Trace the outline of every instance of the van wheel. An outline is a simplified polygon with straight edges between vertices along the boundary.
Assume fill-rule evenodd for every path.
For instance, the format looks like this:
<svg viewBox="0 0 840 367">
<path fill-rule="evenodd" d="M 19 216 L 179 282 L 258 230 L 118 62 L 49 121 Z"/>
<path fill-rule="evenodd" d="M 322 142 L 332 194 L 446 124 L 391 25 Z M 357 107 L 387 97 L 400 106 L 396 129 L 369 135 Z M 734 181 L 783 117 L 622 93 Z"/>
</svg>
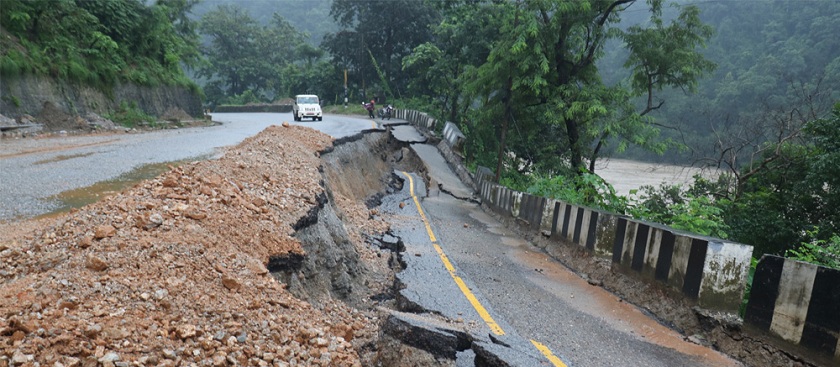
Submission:
<svg viewBox="0 0 840 367">
<path fill-rule="evenodd" d="M 318 117 L 318 121 L 322 121 L 323 119 L 323 117 Z"/>
</svg>

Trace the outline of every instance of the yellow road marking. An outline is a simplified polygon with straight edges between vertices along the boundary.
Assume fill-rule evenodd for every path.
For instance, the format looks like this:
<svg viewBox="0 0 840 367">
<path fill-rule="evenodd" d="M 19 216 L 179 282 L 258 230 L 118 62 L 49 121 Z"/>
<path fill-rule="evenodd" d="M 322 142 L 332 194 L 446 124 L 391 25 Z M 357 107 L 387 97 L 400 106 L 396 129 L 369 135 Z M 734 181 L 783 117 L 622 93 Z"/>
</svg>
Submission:
<svg viewBox="0 0 840 367">
<path fill-rule="evenodd" d="M 554 355 L 548 347 L 532 339 L 531 342 L 555 367 L 568 367 L 564 362 Z"/>
<path fill-rule="evenodd" d="M 459 288 L 480 316 L 487 324 L 495 335 L 504 335 L 505 333 L 466 285 L 460 277 L 456 275 L 454 267 L 438 244 L 425 213 L 424 213 L 417 197 L 414 193 L 414 187 L 413 178 L 407 172 L 401 172 L 408 178 L 410 186 L 410 194 L 421 217 L 425 225 L 429 237 L 432 242 L 435 249 L 447 270 Z"/>
<path fill-rule="evenodd" d="M 462 278 L 457 275 L 454 267 L 438 243 L 433 231 L 427 218 L 414 191 L 414 185 L 413 178 L 407 173 L 403 171 L 401 173 L 407 177 L 409 181 L 410 194 L 414 202 L 418 212 L 425 226 L 428 235 L 434 248 L 438 254 L 445 267 L 459 288 L 480 316 L 487 324 L 496 335 L 504 335 L 505 333 L 471 291 L 464 282 Z M 568 367 L 561 359 L 554 355 L 548 347 L 532 339 L 531 342 L 555 367 Z"/>
</svg>

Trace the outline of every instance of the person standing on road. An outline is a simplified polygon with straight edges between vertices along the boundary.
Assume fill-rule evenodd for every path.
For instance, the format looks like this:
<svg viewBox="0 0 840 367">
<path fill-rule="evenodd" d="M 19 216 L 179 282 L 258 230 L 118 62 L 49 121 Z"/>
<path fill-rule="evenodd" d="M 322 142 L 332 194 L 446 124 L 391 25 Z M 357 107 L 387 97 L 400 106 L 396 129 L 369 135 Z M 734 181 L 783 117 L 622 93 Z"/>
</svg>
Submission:
<svg viewBox="0 0 840 367">
<path fill-rule="evenodd" d="M 365 106 L 366 110 L 367 109 L 369 116 L 369 118 L 374 118 L 375 102 L 375 100 L 371 100 L 370 103 L 366 103 Z"/>
</svg>

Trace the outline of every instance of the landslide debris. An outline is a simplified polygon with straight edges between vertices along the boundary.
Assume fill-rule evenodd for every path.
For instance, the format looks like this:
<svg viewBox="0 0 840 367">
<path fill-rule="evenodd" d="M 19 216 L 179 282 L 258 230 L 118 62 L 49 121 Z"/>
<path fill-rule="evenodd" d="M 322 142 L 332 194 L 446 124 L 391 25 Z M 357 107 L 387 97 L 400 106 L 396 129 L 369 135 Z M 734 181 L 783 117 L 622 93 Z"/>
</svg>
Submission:
<svg viewBox="0 0 840 367">
<path fill-rule="evenodd" d="M 306 255 L 292 228 L 297 221 L 308 214 L 323 193 L 318 155 L 333 142 L 328 136 L 307 128 L 274 126 L 228 150 L 222 159 L 185 165 L 116 195 L 61 217 L 48 226 L 15 238 L 0 235 L 0 365 L 103 366 L 153 365 L 268 365 L 359 366 L 363 363 L 354 345 L 375 336 L 374 318 L 337 301 L 323 300 L 317 307 L 293 297 L 265 268 L 273 256 Z M 361 227 L 369 217 L 343 213 Z M 354 208 L 343 195 L 340 200 L 349 213 Z"/>
</svg>

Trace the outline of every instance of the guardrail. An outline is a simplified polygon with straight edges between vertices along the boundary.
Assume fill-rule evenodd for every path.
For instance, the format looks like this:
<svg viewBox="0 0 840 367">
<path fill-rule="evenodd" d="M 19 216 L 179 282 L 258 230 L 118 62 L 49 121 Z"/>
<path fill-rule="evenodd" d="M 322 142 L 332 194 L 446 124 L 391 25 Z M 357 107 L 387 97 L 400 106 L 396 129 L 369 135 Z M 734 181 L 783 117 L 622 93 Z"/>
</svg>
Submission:
<svg viewBox="0 0 840 367">
<path fill-rule="evenodd" d="M 518 221 L 556 245 L 571 244 L 585 249 L 595 256 L 609 258 L 617 268 L 646 282 L 658 284 L 702 308 L 737 315 L 745 292 L 753 247 L 747 245 L 673 229 L 665 225 L 633 219 L 625 216 L 512 190 L 495 182 L 495 175 L 490 168 L 479 166 L 474 174 L 467 172 L 459 154 L 452 154 L 456 147 L 461 147 L 467 137 L 448 121 L 444 129 L 444 139 L 438 148 L 463 181 L 474 186 L 483 204 L 491 211 Z M 810 356 L 809 363 L 840 365 L 840 270 L 828 268 L 765 254 L 757 265 L 747 306 L 744 322 L 752 328 L 777 340 L 789 354 Z M 420 111 L 398 110 L 395 116 L 427 131 L 435 129 L 437 120 Z"/>
<path fill-rule="evenodd" d="M 486 173 L 489 169 L 481 167 L 482 175 L 479 184 L 481 200 L 492 210 L 500 214 L 519 219 L 554 242 L 563 242 L 578 245 L 597 255 L 609 258 L 622 269 L 631 274 L 635 274 L 644 281 L 656 282 L 695 302 L 703 308 L 737 314 L 745 290 L 753 246 L 687 233 L 659 224 L 635 220 L 628 217 L 516 191 L 491 181 Z"/>
<path fill-rule="evenodd" d="M 791 343 L 833 358 L 840 366 L 840 270 L 833 269 L 771 255 L 764 255 L 757 265 L 744 319 L 746 323 Z"/>
<path fill-rule="evenodd" d="M 292 111 L 292 105 L 246 105 L 242 106 L 222 105 L 215 108 L 213 112 L 220 113 L 258 113 L 262 112 L 269 113 L 286 113 Z"/>
</svg>

